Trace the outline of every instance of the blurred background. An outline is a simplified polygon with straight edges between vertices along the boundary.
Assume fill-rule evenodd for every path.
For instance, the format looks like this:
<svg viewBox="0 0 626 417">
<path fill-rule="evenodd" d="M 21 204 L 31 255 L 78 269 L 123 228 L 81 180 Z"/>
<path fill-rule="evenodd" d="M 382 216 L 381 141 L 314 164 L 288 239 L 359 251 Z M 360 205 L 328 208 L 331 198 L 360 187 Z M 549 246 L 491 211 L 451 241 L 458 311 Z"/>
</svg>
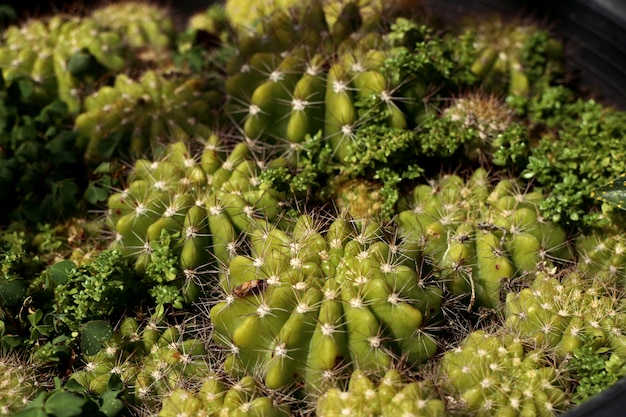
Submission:
<svg viewBox="0 0 626 417">
<path fill-rule="evenodd" d="M 565 42 L 568 59 L 568 68 L 582 91 L 591 97 L 595 97 L 615 106 L 626 109 L 626 0 L 399 0 L 406 4 L 414 3 L 416 7 L 421 6 L 425 12 L 445 23 L 452 24 L 459 19 L 469 16 L 476 17 L 498 14 L 504 17 L 518 17 L 531 18 L 546 25 Z M 111 3 L 113 0 L 85 0 L 61 1 L 12 0 L 3 3 L 13 6 L 21 18 L 59 12 L 80 13 L 81 10 L 88 10 L 102 4 Z M 154 3 L 169 7 L 176 19 L 182 26 L 188 17 L 207 8 L 214 0 L 149 0 Z"/>
</svg>

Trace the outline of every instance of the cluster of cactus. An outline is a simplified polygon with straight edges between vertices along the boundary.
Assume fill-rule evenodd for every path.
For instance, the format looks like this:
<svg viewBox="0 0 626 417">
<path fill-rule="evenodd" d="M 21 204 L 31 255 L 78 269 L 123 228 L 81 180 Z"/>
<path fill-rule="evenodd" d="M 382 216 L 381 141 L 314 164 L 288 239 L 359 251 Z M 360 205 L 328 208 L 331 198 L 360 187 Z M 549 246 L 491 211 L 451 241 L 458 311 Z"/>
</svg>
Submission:
<svg viewBox="0 0 626 417">
<path fill-rule="evenodd" d="M 623 235 L 619 229 L 615 224 L 608 227 L 592 229 L 584 233 L 579 234 L 575 240 L 575 249 L 577 254 L 578 264 L 579 268 L 586 273 L 597 275 L 604 275 L 607 282 L 618 281 L 624 287 L 626 281 L 624 281 L 626 264 L 626 242 Z"/>
<path fill-rule="evenodd" d="M 352 139 L 358 127 L 370 121 L 373 116 L 371 107 L 380 107 L 389 127 L 402 129 L 415 125 L 421 109 L 414 101 L 423 97 L 418 95 L 425 92 L 426 86 L 421 79 L 406 80 L 397 74 L 386 74 L 383 65 L 386 58 L 393 53 L 392 47 L 370 32 L 359 33 L 359 27 L 362 23 L 361 12 L 354 3 L 346 3 L 342 14 L 352 19 L 339 19 L 330 30 L 318 1 L 300 10 L 294 22 L 283 23 L 279 31 L 274 24 L 270 37 L 249 37 L 245 41 L 257 47 L 249 52 L 241 45 L 238 55 L 231 60 L 226 87 L 230 102 L 230 111 L 236 119 L 242 120 L 243 131 L 250 138 L 277 145 L 285 152 L 292 151 L 308 137 L 320 136 L 330 142 L 335 159 L 346 164 Z M 327 51 L 329 46 L 336 56 Z"/>
<path fill-rule="evenodd" d="M 148 50 L 152 53 L 165 50 L 173 46 L 175 35 L 175 24 L 167 10 L 154 4 L 144 2 L 124 1 L 103 6 L 93 10 L 90 15 L 99 26 L 110 29 L 123 35 L 125 40 L 132 48 Z"/>
<path fill-rule="evenodd" d="M 0 53 L 0 66 L 4 78 L 8 83 L 24 79 L 31 80 L 35 91 L 36 102 L 49 102 L 57 96 L 67 104 L 71 112 L 77 112 L 81 104 L 83 84 L 93 85 L 99 77 L 109 72 L 119 72 L 128 65 L 128 51 L 120 34 L 99 27 L 92 19 L 86 18 L 66 17 L 57 15 L 47 19 L 32 20 L 21 26 L 11 26 L 5 31 Z"/>
<path fill-rule="evenodd" d="M 359 226 L 342 219 L 335 219 L 325 231 L 310 215 L 300 215 L 289 232 L 261 221 L 258 227 L 248 230 L 251 253 L 235 255 L 220 276 L 220 284 L 225 297 L 211 308 L 210 318 L 214 327 L 213 341 L 229 350 L 224 366 L 231 374 L 248 373 L 259 375 L 270 389 L 304 386 L 309 393 L 319 392 L 352 368 L 381 373 L 393 363 L 406 363 L 413 366 L 425 361 L 437 352 L 438 345 L 430 327 L 441 319 L 442 290 L 421 274 L 420 262 L 410 250 L 405 251 L 401 243 L 386 239 L 384 230 L 374 223 Z"/>
<path fill-rule="evenodd" d="M 205 343 L 182 325 L 168 325 L 157 312 L 145 324 L 141 324 L 137 319 L 130 317 L 123 318 L 118 330 L 112 333 L 108 339 L 102 341 L 102 348 L 91 354 L 83 353 L 84 365 L 72 374 L 70 379 L 81 385 L 87 392 L 100 396 L 106 392 L 113 377 L 118 377 L 124 385 L 126 401 L 139 407 L 154 409 L 159 407 L 161 397 L 171 393 L 174 389 L 182 387 L 190 381 L 203 377 L 210 371 Z"/>
<path fill-rule="evenodd" d="M 553 349 L 559 357 L 563 358 L 572 355 L 574 351 L 582 346 L 585 338 L 589 339 L 595 348 L 608 347 L 622 358 L 626 358 L 626 339 L 624 335 L 626 323 L 621 300 L 623 290 L 619 289 L 601 275 L 587 274 L 579 270 L 564 271 L 562 278 L 548 271 L 538 272 L 530 286 L 516 293 L 508 293 L 504 311 L 506 327 L 513 333 L 523 338 L 532 340 L 535 345 L 545 349 Z"/>
<path fill-rule="evenodd" d="M 499 166 L 520 165 L 526 161 L 530 146 L 530 136 L 524 126 L 516 120 L 513 109 L 496 96 L 482 92 L 461 95 L 453 99 L 448 107 L 444 109 L 442 115 L 428 125 L 429 135 L 440 135 L 461 136 L 458 141 L 463 150 L 464 157 L 472 161 L 476 161 L 482 166 L 488 166 L 492 164 Z"/>
<path fill-rule="evenodd" d="M 108 159 L 115 153 L 137 156 L 149 154 L 152 148 L 172 137 L 183 134 L 192 136 L 200 123 L 211 123 L 211 108 L 221 101 L 219 92 L 205 89 L 205 80 L 198 78 L 171 78 L 153 71 L 146 71 L 138 82 L 123 74 L 118 75 L 113 86 L 105 86 L 85 99 L 84 110 L 76 119 L 76 128 L 80 136 L 79 140 L 85 149 L 85 159 L 96 162 Z"/>
<path fill-rule="evenodd" d="M 41 387 L 34 368 L 16 356 L 3 354 L 0 358 L 0 370 L 3 376 L 0 382 L 0 416 L 13 416 L 34 398 L 41 389 Z"/>
<path fill-rule="evenodd" d="M 603 110 L 594 103 L 565 103 L 563 89 L 550 87 L 561 72 L 562 45 L 532 26 L 490 22 L 446 37 L 406 10 L 404 0 L 325 0 L 244 4 L 231 0 L 196 17 L 184 34 L 177 34 L 166 9 L 128 1 L 103 7 L 84 17 L 54 16 L 6 29 L 0 49 L 0 151 L 7 162 L 0 169 L 0 196 L 10 197 L 16 158 L 49 149 L 57 165 L 68 160 L 87 173 L 74 186 L 51 188 L 67 204 L 85 188 L 85 200 L 106 203 L 105 215 L 93 223 L 70 222 L 44 227 L 35 236 L 14 233 L 0 221 L 0 352 L 25 350 L 42 367 L 56 366 L 55 388 L 22 413 L 52 413 L 72 397 L 76 404 L 61 415 L 142 413 L 163 416 L 338 416 L 554 415 L 586 395 L 605 388 L 626 372 L 623 303 L 626 248 L 618 217 L 604 205 L 593 228 L 566 227 L 549 207 L 564 189 L 549 187 L 557 171 L 596 181 L 620 166 L 605 155 L 622 155 L 622 113 Z M 602 156 L 578 163 L 596 133 L 602 140 Z M 21 404 L 6 401 L 0 388 L 0 414 L 17 412 Z M 566 181 L 567 190 L 587 189 L 593 181 Z M 25 394 L 8 389 L 13 401 L 36 393 L 24 382 Z M 611 184 L 598 192 L 611 201 L 620 190 Z M 569 140 L 562 156 L 554 138 Z M 102 239 L 99 243 L 84 242 L 87 235 Z M 31 180 L 41 171 L 24 169 Z M 235 9 L 248 10 L 245 23 Z"/>
<path fill-rule="evenodd" d="M 229 21 L 238 32 L 244 34 L 250 33 L 261 34 L 267 34 L 272 32 L 274 25 L 271 21 L 279 14 L 287 13 L 296 8 L 302 7 L 301 3 L 291 0 L 261 0 L 252 4 L 239 0 L 226 0 L 224 9 Z M 383 2 L 379 0 L 333 1 L 321 0 L 319 11 L 331 28 L 338 21 L 347 16 L 344 12 L 346 4 L 352 4 L 348 7 L 358 7 L 360 13 L 366 19 L 382 14 L 383 8 Z M 283 15 L 278 19 L 284 19 Z"/>
<path fill-rule="evenodd" d="M 476 20 L 464 26 L 466 32 L 462 34 L 472 45 L 471 52 L 462 59 L 467 59 L 473 74 L 481 84 L 482 89 L 519 96 L 523 96 L 540 86 L 550 84 L 552 80 L 563 73 L 563 45 L 546 31 L 536 25 L 522 22 L 513 23 L 504 21 L 498 18 Z"/>
<path fill-rule="evenodd" d="M 365 417 L 383 417 L 417 415 L 425 417 L 443 417 L 447 415 L 444 401 L 440 396 L 432 380 L 424 380 L 407 382 L 405 377 L 397 370 L 391 369 L 375 384 L 363 371 L 357 370 L 351 374 L 346 391 L 338 388 L 329 388 L 317 401 L 315 414 L 319 417 L 338 417 L 347 415 Z"/>
<path fill-rule="evenodd" d="M 96 9 L 92 14 L 82 17 L 59 15 L 30 20 L 20 26 L 11 26 L 4 32 L 0 52 L 0 65 L 4 79 L 10 82 L 26 79 L 31 80 L 36 91 L 35 97 L 47 101 L 57 96 L 65 102 L 74 114 L 80 109 L 85 86 L 97 85 L 99 77 L 126 69 L 132 61 L 137 59 L 134 50 L 145 47 L 165 49 L 173 45 L 174 23 L 165 11 L 149 3 L 124 2 Z"/>
<path fill-rule="evenodd" d="M 108 222 L 113 228 L 116 235 L 112 247 L 118 248 L 133 260 L 135 271 L 141 274 L 149 274 L 157 254 L 157 247 L 165 238 L 175 258 L 173 264 L 151 275 L 163 283 L 175 284 L 180 281 L 187 301 L 194 301 L 198 297 L 197 287 L 203 283 L 203 275 L 219 264 L 226 264 L 241 232 L 255 219 L 260 218 L 275 222 L 283 210 L 283 197 L 277 192 L 269 188 L 260 189 L 258 177 L 262 170 L 251 156 L 249 145 L 244 142 L 237 144 L 230 152 L 226 152 L 222 138 L 208 131 L 202 152 L 196 155 L 184 141 L 177 141 L 167 147 L 159 158 L 153 160 L 137 159 L 126 188 L 111 195 L 108 200 Z"/>
<path fill-rule="evenodd" d="M 557 368 L 545 350 L 528 348 L 523 342 L 512 333 L 492 334 L 483 330 L 476 330 L 468 335 L 457 348 L 447 351 L 441 360 L 440 371 L 444 382 L 454 394 L 461 408 L 477 416 L 552 416 L 564 410 L 568 404 L 566 375 Z"/>
<path fill-rule="evenodd" d="M 233 416 L 238 417 L 288 417 L 292 414 L 288 404 L 280 404 L 275 400 L 263 393 L 262 389 L 252 376 L 245 376 L 235 382 L 230 382 L 218 373 L 212 372 L 202 378 L 202 384 L 197 392 L 180 388 L 172 391 L 168 396 L 164 398 L 162 407 L 158 414 L 159 417 L 178 417 L 182 415 L 209 417 Z"/>
<path fill-rule="evenodd" d="M 409 206 L 400 212 L 396 219 L 400 235 L 417 247 L 420 252 L 432 262 L 452 294 L 463 297 L 470 306 L 493 308 L 500 306 L 502 288 L 514 280 L 543 267 L 549 267 L 571 259 L 572 255 L 567 245 L 566 232 L 560 225 L 543 219 L 536 205 L 545 197 L 540 191 L 525 192 L 513 179 L 500 179 L 494 187 L 491 183 L 494 179 L 483 169 L 476 169 L 466 181 L 454 174 L 442 176 L 438 181 L 416 186 L 411 197 L 403 203 Z"/>
</svg>

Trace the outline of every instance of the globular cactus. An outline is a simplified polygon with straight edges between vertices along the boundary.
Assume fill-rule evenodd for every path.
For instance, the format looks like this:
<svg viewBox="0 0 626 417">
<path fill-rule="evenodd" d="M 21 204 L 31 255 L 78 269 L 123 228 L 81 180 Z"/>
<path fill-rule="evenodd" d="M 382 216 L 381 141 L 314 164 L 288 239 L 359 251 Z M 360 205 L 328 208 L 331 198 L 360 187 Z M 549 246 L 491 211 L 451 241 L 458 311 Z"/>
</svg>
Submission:
<svg viewBox="0 0 626 417">
<path fill-rule="evenodd" d="M 623 291 L 611 285 L 602 277 L 574 269 L 560 273 L 538 272 L 531 285 L 517 293 L 508 293 L 504 310 L 506 327 L 512 332 L 522 338 L 532 340 L 535 345 L 543 349 L 552 349 L 560 359 L 569 357 L 588 339 L 596 349 L 608 347 L 622 358 L 626 358 L 625 316 L 621 301 Z"/>
<path fill-rule="evenodd" d="M 137 156 L 149 154 L 153 148 L 171 138 L 181 134 L 194 135 L 194 130 L 202 123 L 210 124 L 215 121 L 211 118 L 211 108 L 221 101 L 220 94 L 215 90 L 205 88 L 206 80 L 198 78 L 171 78 L 153 71 L 146 71 L 139 80 L 134 80 L 123 74 L 118 75 L 113 86 L 105 86 L 85 99 L 84 111 L 76 117 L 75 126 L 80 136 L 79 141 L 85 150 L 85 158 L 92 163 L 102 161 L 114 155 Z"/>
<path fill-rule="evenodd" d="M 505 102 L 494 95 L 482 92 L 461 95 L 452 99 L 449 105 L 442 112 L 436 123 L 429 127 L 429 135 L 439 135 L 461 136 L 458 140 L 463 156 L 473 162 L 477 162 L 482 166 L 496 165 L 501 166 L 512 166 L 521 165 L 526 162 L 530 146 L 528 129 L 517 121 L 513 110 Z"/>
<path fill-rule="evenodd" d="M 91 12 L 90 16 L 99 26 L 113 30 L 118 33 L 122 34 L 126 42 L 134 49 L 139 50 L 141 55 L 150 60 L 155 58 L 146 54 L 162 54 L 172 47 L 176 35 L 174 22 L 167 9 L 158 6 L 144 1 L 123 1 L 114 3 L 97 8 Z"/>
<path fill-rule="evenodd" d="M 0 382 L 0 416 L 13 416 L 31 401 L 42 388 L 36 374 L 36 365 L 25 363 L 24 360 L 14 354 L 9 354 L 3 353 L 0 359 L 0 370 L 3 376 Z"/>
<path fill-rule="evenodd" d="M 568 406 L 567 377 L 553 362 L 546 350 L 529 348 L 511 333 L 491 334 L 483 330 L 476 330 L 468 335 L 456 348 L 446 351 L 440 363 L 441 383 L 453 394 L 452 396 L 458 403 L 457 407 L 476 416 L 553 416 L 564 410 Z"/>
<path fill-rule="evenodd" d="M 170 325 L 164 322 L 157 312 L 145 324 L 132 317 L 124 318 L 117 329 L 108 340 L 103 342 L 103 347 L 95 354 L 83 354 L 84 365 L 70 376 L 70 379 L 78 383 L 89 393 L 100 396 L 105 393 L 113 375 L 117 376 L 123 384 L 125 392 L 124 398 L 128 403 L 137 407 L 154 410 L 160 406 L 161 398 L 176 389 L 184 387 L 206 376 L 210 370 L 209 358 L 204 341 L 194 335 L 185 325 Z"/>
<path fill-rule="evenodd" d="M 266 395 L 259 384 L 250 375 L 233 382 L 214 372 L 201 379 L 202 383 L 198 392 L 182 389 L 177 389 L 163 399 L 163 405 L 157 416 L 162 417 L 178 417 L 182 415 L 210 417 L 232 416 L 241 417 L 287 417 L 291 415 L 289 404 L 282 404 Z"/>
<path fill-rule="evenodd" d="M 489 91 L 520 96 L 529 94 L 532 90 L 551 84 L 563 71 L 563 45 L 547 31 L 534 24 L 517 21 L 506 22 L 498 18 L 476 21 L 464 26 L 465 31 L 462 36 L 466 37 L 471 45 L 463 53 L 468 55 L 462 59 L 467 59 L 470 70 L 484 89 Z"/>
<path fill-rule="evenodd" d="M 284 20 L 289 13 L 302 8 L 302 3 L 291 0 L 263 0 L 250 4 L 240 0 L 227 0 L 225 4 L 225 11 L 232 26 L 240 33 L 272 34 L 273 26 L 267 22 Z M 385 4 L 379 0 L 359 0 L 355 1 L 333 0 L 315 0 L 316 8 L 319 7 L 319 14 L 323 16 L 331 29 L 339 21 L 337 32 L 344 22 L 340 22 L 346 15 L 345 9 L 353 10 L 358 9 L 364 20 L 378 20 Z M 402 3 L 399 1 L 393 1 L 389 3 Z"/>
<path fill-rule="evenodd" d="M 502 179 L 493 187 L 490 183 L 490 177 L 485 169 L 477 169 L 466 182 L 455 174 L 442 176 L 437 182 L 415 186 L 409 207 L 401 211 L 396 218 L 400 235 L 416 246 L 417 250 L 429 259 L 453 294 L 463 297 L 470 306 L 496 308 L 501 305 L 501 292 L 505 284 L 538 268 L 554 265 L 572 258 L 568 246 L 564 229 L 557 224 L 543 220 L 536 204 L 544 198 L 540 191 L 524 192 L 514 180 Z"/>
<path fill-rule="evenodd" d="M 367 221 L 371 219 L 379 218 L 386 203 L 385 195 L 381 191 L 381 186 L 375 182 L 356 179 L 341 182 L 338 186 L 334 187 L 335 193 L 333 200 L 336 204 L 337 211 L 343 215 L 352 218 Z"/>
<path fill-rule="evenodd" d="M 363 371 L 357 370 L 353 372 L 348 383 L 347 389 L 329 388 L 316 402 L 316 416 L 321 417 L 338 417 L 348 415 L 363 417 L 385 417 L 411 415 L 417 415 L 425 417 L 443 417 L 447 415 L 445 402 L 439 395 L 433 381 L 427 380 L 414 381 L 410 382 L 397 370 L 391 368 L 376 384 Z"/>
<path fill-rule="evenodd" d="M 163 284 L 181 288 L 188 303 L 198 297 L 198 286 L 206 283 L 205 274 L 214 269 L 216 264 L 227 264 L 234 250 L 239 234 L 257 219 L 276 221 L 283 210 L 284 200 L 281 194 L 272 189 L 260 189 L 258 176 L 262 170 L 251 156 L 249 146 L 245 141 L 240 143 L 227 153 L 221 138 L 215 134 L 206 131 L 207 137 L 202 154 L 196 154 L 181 140 L 166 147 L 161 158 L 152 160 L 142 159 L 138 160 L 124 190 L 112 194 L 108 200 L 108 221 L 116 235 L 112 247 L 117 248 L 131 258 L 136 272 L 158 280 Z M 171 263 L 168 267 L 157 260 L 160 248 L 170 255 Z"/>
<path fill-rule="evenodd" d="M 249 53 L 247 45 L 239 45 L 239 54 L 232 59 L 226 82 L 230 111 L 235 119 L 241 122 L 245 133 L 248 137 L 272 144 L 281 145 L 283 150 L 298 146 L 309 136 L 321 135 L 321 139 L 329 141 L 337 160 L 345 163 L 356 129 L 382 112 L 382 122 L 391 127 L 401 129 L 414 125 L 423 107 L 414 104 L 412 99 L 405 97 L 409 90 L 425 93 L 427 83 L 416 77 L 402 77 L 395 73 L 386 74 L 383 66 L 385 59 L 395 54 L 392 46 L 370 33 L 366 36 L 358 31 L 358 23 L 348 33 L 352 36 L 336 39 L 332 30 L 328 42 L 319 39 L 320 28 L 328 28 L 323 13 L 318 12 L 319 4 L 314 3 L 301 11 L 285 28 L 286 33 L 275 31 L 284 40 L 271 42 L 260 36 L 247 41 L 256 45 Z M 354 12 L 355 23 L 361 20 L 358 7 Z M 354 3 L 347 3 L 344 10 L 354 7 Z M 311 33 L 308 37 L 296 31 Z M 330 43 L 329 50 L 323 46 Z"/>
<path fill-rule="evenodd" d="M 623 289 L 626 284 L 626 242 L 621 229 L 613 220 L 610 220 L 612 224 L 602 228 L 599 227 L 590 229 L 580 234 L 575 238 L 574 245 L 579 267 L 583 272 L 597 276 L 603 276 L 605 280 L 609 283 L 617 281 Z"/>
<path fill-rule="evenodd" d="M 412 257 L 413 253 L 403 250 L 401 243 L 385 239 L 381 226 L 371 223 L 356 228 L 343 218 L 334 220 L 325 232 L 310 215 L 301 215 L 290 232 L 268 224 L 249 230 L 250 255 L 240 254 L 231 259 L 227 270 L 221 272 L 220 284 L 225 297 L 211 308 L 210 317 L 214 327 L 213 340 L 228 350 L 225 367 L 232 374 L 248 373 L 258 375 L 270 389 L 288 389 L 304 385 L 306 392 L 318 392 L 351 369 L 362 369 L 369 372 L 382 373 L 393 363 L 403 362 L 413 366 L 425 361 L 437 352 L 437 342 L 429 327 L 440 321 L 441 290 L 420 274 L 420 261 Z"/>
<path fill-rule="evenodd" d="M 98 78 L 108 73 L 120 72 L 130 61 L 130 56 L 122 37 L 118 33 L 101 28 L 91 19 L 57 15 L 49 18 L 31 20 L 20 26 L 10 26 L 3 35 L 3 44 L 0 48 L 0 66 L 5 80 L 10 83 L 24 79 L 31 80 L 33 89 L 33 103 L 47 103 L 58 97 L 67 104 L 70 112 L 75 113 L 80 109 L 84 88 L 97 85 Z"/>
</svg>

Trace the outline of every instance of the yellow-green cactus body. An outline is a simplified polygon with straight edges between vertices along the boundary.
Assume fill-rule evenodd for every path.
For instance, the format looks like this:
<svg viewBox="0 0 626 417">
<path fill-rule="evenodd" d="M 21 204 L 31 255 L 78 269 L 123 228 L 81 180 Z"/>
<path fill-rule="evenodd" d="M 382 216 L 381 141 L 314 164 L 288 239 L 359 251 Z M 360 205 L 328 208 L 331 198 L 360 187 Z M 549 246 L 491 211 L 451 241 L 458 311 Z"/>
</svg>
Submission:
<svg viewBox="0 0 626 417">
<path fill-rule="evenodd" d="M 441 302 L 441 290 L 434 285 L 418 285 L 419 263 L 403 252 L 402 244 L 397 247 L 384 240 L 382 230 L 374 223 L 355 229 L 343 220 L 333 222 L 326 233 L 307 215 L 298 218 L 290 234 L 270 225 L 250 232 L 251 253 L 232 258 L 228 269 L 221 273 L 221 287 L 226 295 L 211 311 L 211 319 L 215 326 L 214 341 L 229 350 L 229 371 L 237 374 L 260 370 L 266 384 L 273 389 L 280 389 L 302 383 L 311 392 L 319 391 L 349 368 L 381 373 L 395 361 L 395 355 L 404 355 L 407 362 L 413 365 L 423 362 L 436 353 L 438 345 L 426 327 L 437 321 Z M 413 275 L 405 272 L 412 269 Z"/>
</svg>

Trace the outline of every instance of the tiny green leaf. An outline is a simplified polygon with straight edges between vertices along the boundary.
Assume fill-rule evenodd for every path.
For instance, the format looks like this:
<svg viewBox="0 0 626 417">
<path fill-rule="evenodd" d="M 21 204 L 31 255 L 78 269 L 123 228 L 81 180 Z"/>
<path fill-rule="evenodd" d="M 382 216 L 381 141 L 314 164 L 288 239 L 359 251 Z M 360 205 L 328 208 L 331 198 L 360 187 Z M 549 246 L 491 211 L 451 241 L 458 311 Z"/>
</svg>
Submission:
<svg viewBox="0 0 626 417">
<path fill-rule="evenodd" d="M 608 183 L 592 192 L 591 196 L 603 202 L 605 202 L 622 209 L 626 210 L 626 173 L 612 180 Z"/>
<path fill-rule="evenodd" d="M 52 279 L 57 285 L 61 285 L 66 283 L 71 270 L 77 268 L 73 261 L 65 260 L 55 264 L 50 267 L 48 271 Z"/>
<path fill-rule="evenodd" d="M 85 402 L 85 399 L 71 393 L 62 391 L 54 391 L 47 400 L 45 406 L 45 411 L 49 414 L 55 415 L 57 417 L 70 417 L 82 415 L 82 408 Z"/>
<path fill-rule="evenodd" d="M 106 321 L 100 320 L 92 321 L 85 324 L 82 329 L 81 342 L 81 348 L 86 355 L 95 355 L 102 347 L 102 343 L 108 340 L 112 336 L 113 332 L 112 328 Z"/>
<path fill-rule="evenodd" d="M 0 300 L 2 304 L 11 307 L 16 307 L 22 304 L 23 301 L 26 296 L 27 289 L 26 286 L 22 280 L 11 280 L 0 283 Z"/>
</svg>

